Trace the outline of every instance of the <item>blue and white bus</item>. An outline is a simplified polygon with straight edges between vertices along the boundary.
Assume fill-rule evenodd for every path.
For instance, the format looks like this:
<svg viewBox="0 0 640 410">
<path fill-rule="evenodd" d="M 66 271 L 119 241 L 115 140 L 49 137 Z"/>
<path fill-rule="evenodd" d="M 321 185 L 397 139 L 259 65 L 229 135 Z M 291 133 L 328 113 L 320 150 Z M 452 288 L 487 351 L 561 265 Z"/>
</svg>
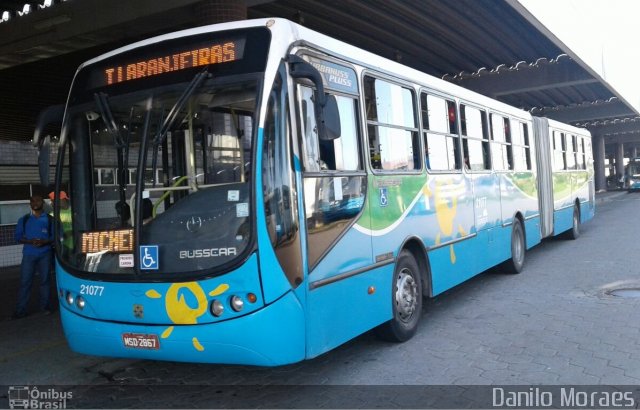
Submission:
<svg viewBox="0 0 640 410">
<path fill-rule="evenodd" d="M 86 62 L 77 70 L 64 111 L 56 175 L 56 189 L 67 187 L 73 214 L 72 244 L 58 238 L 56 270 L 62 321 L 66 337 L 73 351 L 94 355 L 197 362 L 279 365 L 315 357 L 373 328 L 385 339 L 404 342 L 414 334 L 421 318 L 423 297 L 433 297 L 498 264 L 514 274 L 523 270 L 526 251 L 547 237 L 563 233 L 576 239 L 581 224 L 595 215 L 590 134 L 585 130 L 538 117 L 282 19 L 260 19 L 208 26 L 177 32 L 129 45 Z M 50 118 L 45 115 L 36 130 L 36 142 Z"/>
</svg>

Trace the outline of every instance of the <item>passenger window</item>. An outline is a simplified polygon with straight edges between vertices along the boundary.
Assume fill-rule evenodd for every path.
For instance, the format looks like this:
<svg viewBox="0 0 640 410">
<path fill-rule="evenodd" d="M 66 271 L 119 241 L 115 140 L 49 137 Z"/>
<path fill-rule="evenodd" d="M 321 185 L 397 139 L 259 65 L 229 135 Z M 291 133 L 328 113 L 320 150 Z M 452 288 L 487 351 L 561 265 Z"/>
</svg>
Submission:
<svg viewBox="0 0 640 410">
<path fill-rule="evenodd" d="M 566 164 L 568 170 L 572 170 L 576 169 L 575 142 L 575 136 L 571 135 L 566 135 Z"/>
<path fill-rule="evenodd" d="M 517 126 L 512 127 L 512 147 L 511 145 L 512 153 L 513 169 L 517 171 L 531 170 L 530 150 L 528 132 L 528 125 L 522 122 L 517 121 L 513 121 Z"/>
<path fill-rule="evenodd" d="M 377 170 L 394 171 L 404 171 L 420 169 L 421 165 L 418 131 L 415 119 L 414 94 L 410 89 L 378 79 L 371 77 L 364 77 L 364 89 L 370 152 L 372 168 Z"/>
<path fill-rule="evenodd" d="M 578 137 L 580 148 L 580 153 L 578 154 L 579 164 L 579 169 L 586 169 L 585 142 L 584 138 Z"/>
<path fill-rule="evenodd" d="M 562 163 L 563 165 L 561 169 L 567 170 L 568 169 L 567 162 L 567 146 L 566 135 L 565 133 L 561 133 L 561 143 L 562 159 Z"/>
<path fill-rule="evenodd" d="M 509 118 L 500 116 L 496 114 L 491 114 L 490 118 L 491 124 L 491 133 L 492 137 L 491 148 L 493 167 L 494 170 L 506 170 L 513 169 L 513 156 L 511 143 L 510 122 Z"/>
<path fill-rule="evenodd" d="M 334 140 L 328 141 L 319 139 L 317 135 L 317 127 L 313 99 L 314 92 L 310 87 L 300 86 L 301 102 L 302 126 L 304 153 L 304 166 L 306 172 L 333 171 L 354 171 L 362 169 L 360 159 L 358 144 L 356 100 L 350 97 L 336 96 L 340 116 L 341 128 L 341 137 Z"/>
<path fill-rule="evenodd" d="M 485 132 L 486 128 L 486 115 L 485 111 L 472 107 L 460 105 L 461 117 L 461 130 L 463 141 L 464 167 L 473 171 L 480 171 L 489 170 L 491 166 L 489 155 L 489 142 Z"/>
<path fill-rule="evenodd" d="M 420 101 L 421 107 L 425 149 L 425 164 L 427 169 L 438 170 L 452 170 L 461 168 L 461 162 L 459 158 L 459 147 L 458 143 L 456 106 L 454 101 L 424 93 L 422 93 Z"/>
<path fill-rule="evenodd" d="M 562 170 L 566 169 L 565 159 L 564 154 L 564 135 L 558 131 L 553 131 L 553 146 L 554 160 L 553 167 L 554 171 Z"/>
</svg>

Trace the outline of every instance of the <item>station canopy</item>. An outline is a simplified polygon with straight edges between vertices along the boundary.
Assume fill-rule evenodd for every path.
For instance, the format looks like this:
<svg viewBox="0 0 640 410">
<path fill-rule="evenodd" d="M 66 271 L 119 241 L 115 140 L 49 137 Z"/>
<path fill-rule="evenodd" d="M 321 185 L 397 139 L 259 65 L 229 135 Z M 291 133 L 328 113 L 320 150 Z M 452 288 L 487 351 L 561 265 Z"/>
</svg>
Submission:
<svg viewBox="0 0 640 410">
<path fill-rule="evenodd" d="M 345 0 L 339 1 L 295 0 L 246 0 L 247 18 L 283 17 L 341 40 L 538 115 L 587 128 L 595 135 L 604 136 L 606 142 L 640 142 L 640 120 L 635 108 L 515 0 L 480 1 L 476 0 Z M 40 110 L 49 105 L 64 102 L 75 70 L 80 63 L 107 50 L 147 37 L 205 23 L 198 20 L 194 7 L 204 0 L 135 0 L 74 0 L 31 3 L 36 8 L 20 17 L 18 11 L 24 9 L 25 1 L 0 0 L 0 13 L 9 9 L 14 15 L 0 24 L 0 87 L 2 91 L 0 140 L 30 140 L 35 119 Z M 224 4 L 226 0 L 208 0 L 204 2 Z"/>
</svg>

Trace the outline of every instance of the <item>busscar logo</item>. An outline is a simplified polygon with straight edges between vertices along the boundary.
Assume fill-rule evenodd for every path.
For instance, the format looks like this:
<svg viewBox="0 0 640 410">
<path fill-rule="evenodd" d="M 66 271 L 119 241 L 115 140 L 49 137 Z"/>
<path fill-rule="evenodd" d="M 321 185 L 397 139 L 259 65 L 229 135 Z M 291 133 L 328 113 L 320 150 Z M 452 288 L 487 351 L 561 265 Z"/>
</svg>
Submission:
<svg viewBox="0 0 640 410">
<path fill-rule="evenodd" d="M 42 390 L 35 386 L 10 386 L 8 390 L 9 408 L 12 409 L 67 409 L 68 400 L 73 399 L 73 393 L 68 391 L 59 391 L 54 388 L 49 388 Z"/>
<path fill-rule="evenodd" d="M 230 248 L 214 248 L 206 249 L 184 250 L 179 250 L 179 258 L 181 259 L 204 258 L 226 256 L 233 256 L 237 255 L 237 251 L 235 247 Z"/>
</svg>

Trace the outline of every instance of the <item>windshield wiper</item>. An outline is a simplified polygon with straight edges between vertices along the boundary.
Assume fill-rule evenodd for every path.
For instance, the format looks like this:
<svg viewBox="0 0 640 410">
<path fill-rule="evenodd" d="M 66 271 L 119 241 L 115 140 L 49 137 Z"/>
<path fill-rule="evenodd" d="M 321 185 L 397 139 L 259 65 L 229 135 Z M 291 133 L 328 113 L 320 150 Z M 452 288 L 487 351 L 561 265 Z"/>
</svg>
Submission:
<svg viewBox="0 0 640 410">
<path fill-rule="evenodd" d="M 126 203 L 126 180 L 128 169 L 129 144 L 131 132 L 131 125 L 134 113 L 134 107 L 131 107 L 127 128 L 123 136 L 123 134 L 117 125 L 108 102 L 108 96 L 104 93 L 97 93 L 93 95 L 108 133 L 113 137 L 115 146 L 117 150 L 117 157 L 118 165 L 117 174 L 119 189 L 119 196 L 121 203 Z M 121 223 L 124 227 L 126 223 L 125 218 L 125 213 L 120 214 Z"/>
<path fill-rule="evenodd" d="M 153 140 L 152 174 L 152 186 L 155 187 L 156 183 L 156 172 L 158 152 L 160 146 L 164 141 L 168 132 L 173 126 L 180 113 L 189 99 L 205 78 L 209 76 L 208 70 L 204 69 L 204 70 L 195 75 L 182 94 L 171 109 L 160 127 Z"/>
</svg>

